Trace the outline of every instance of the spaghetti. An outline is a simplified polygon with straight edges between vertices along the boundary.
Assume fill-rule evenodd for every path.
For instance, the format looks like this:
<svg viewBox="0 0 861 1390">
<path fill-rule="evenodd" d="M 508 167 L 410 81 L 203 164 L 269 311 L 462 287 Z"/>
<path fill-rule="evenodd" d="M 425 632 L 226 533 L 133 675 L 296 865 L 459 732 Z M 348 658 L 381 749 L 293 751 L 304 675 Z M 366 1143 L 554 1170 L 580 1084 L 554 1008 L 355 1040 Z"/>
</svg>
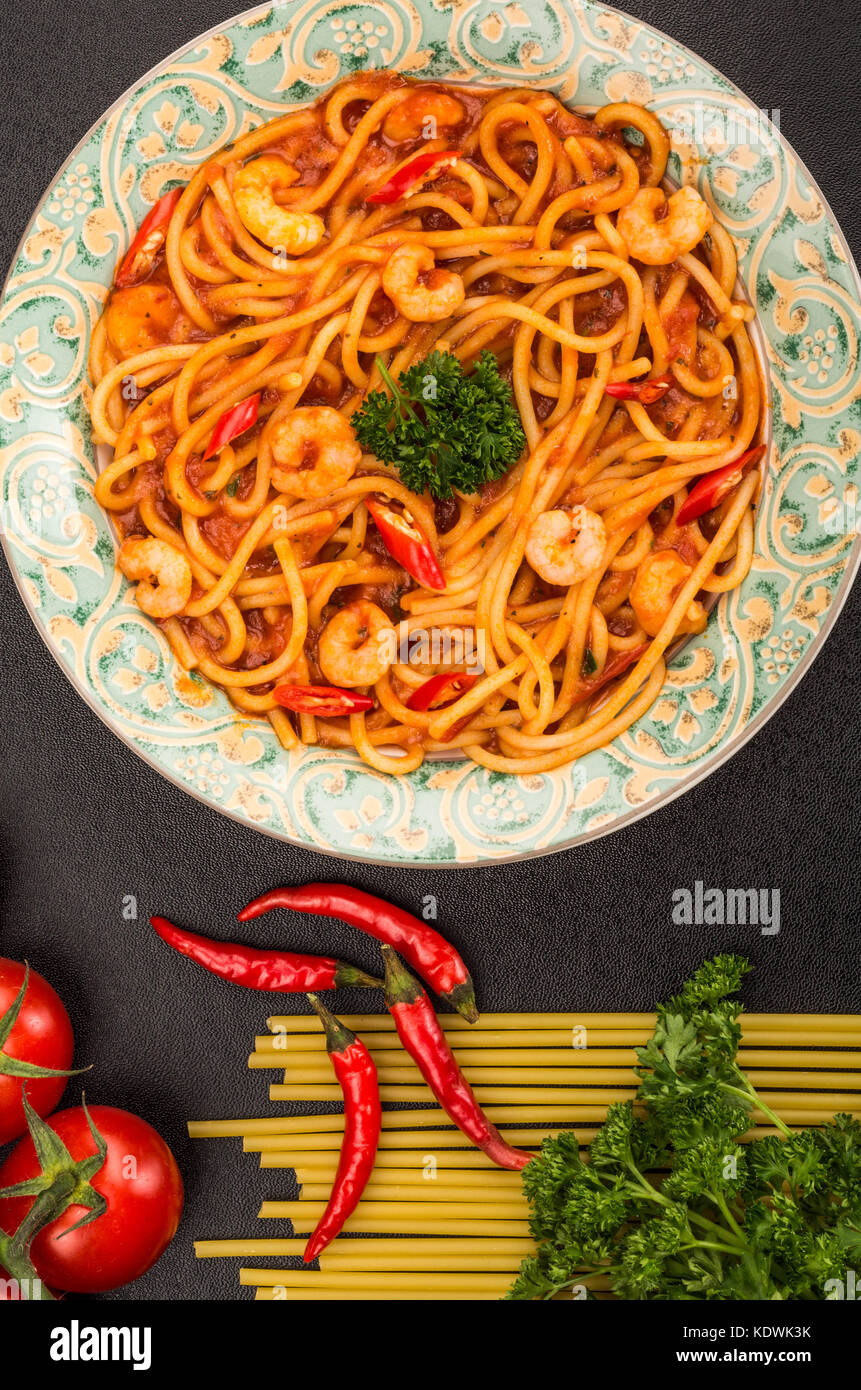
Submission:
<svg viewBox="0 0 861 1390">
<path fill-rule="evenodd" d="M 286 749 L 308 742 L 352 749 L 382 773 L 409 773 L 430 753 L 461 751 L 484 767 L 519 774 L 553 769 L 613 740 L 649 708 L 663 685 L 668 648 L 706 626 L 709 601 L 740 584 L 752 561 L 762 408 L 758 365 L 747 330 L 754 311 L 735 296 L 736 257 L 732 242 L 694 189 L 662 189 L 670 144 L 658 117 L 633 103 L 608 104 L 586 120 L 543 91 L 464 89 L 378 73 L 352 76 L 311 107 L 294 110 L 240 138 L 154 206 L 123 261 L 91 343 L 92 417 L 97 440 L 114 451 L 95 488 L 123 537 L 118 559 L 142 610 L 160 624 L 179 662 L 225 690 L 239 712 L 268 718 Z M 375 455 L 362 451 L 350 418 L 375 393 L 436 351 L 453 355 L 468 375 L 488 350 L 510 388 L 526 442 L 521 455 L 502 476 L 448 498 L 415 493 Z M 463 651 L 480 654 L 465 672 Z"/>
<path fill-rule="evenodd" d="M 197 1138 L 242 1137 L 244 1152 L 259 1155 L 260 1169 L 283 1172 L 299 1189 L 295 1200 L 263 1200 L 258 1213 L 261 1220 L 291 1220 L 292 1235 L 195 1241 L 196 1257 L 282 1260 L 278 1268 L 259 1268 L 254 1262 L 239 1270 L 239 1286 L 254 1287 L 259 1301 L 497 1299 L 503 1296 L 523 1259 L 536 1250 L 529 1223 L 530 1210 L 516 1174 L 496 1168 L 453 1127 L 425 1090 L 422 1109 L 384 1109 L 380 1148 L 362 1201 L 340 1235 L 321 1253 L 318 1271 L 283 1263 L 301 1259 L 309 1233 L 322 1211 L 337 1169 L 345 1122 L 343 1112 L 188 1122 L 189 1135 Z M 472 1029 L 450 1014 L 443 1021 L 468 1076 L 470 1060 L 496 1067 L 502 1042 L 511 1081 L 510 1099 L 490 1111 L 508 1143 L 534 1150 L 564 1129 L 575 1138 L 584 1157 L 610 1107 L 628 1094 L 638 1045 L 644 1044 L 655 1025 L 654 1014 L 484 1014 Z M 773 1088 L 759 1095 L 788 1126 L 822 1126 L 836 1110 L 861 1114 L 861 1020 L 851 1015 L 741 1014 L 744 1045 L 737 1058 L 747 1071 L 755 1085 Z M 256 1053 L 303 1077 L 325 1046 L 310 1017 L 293 1015 L 270 1018 L 272 1033 L 256 1038 Z M 368 1014 L 351 1018 L 381 1070 L 394 1044 L 392 1016 Z M 568 1105 L 548 1107 L 544 1101 L 560 1067 L 568 1067 Z M 775 1134 L 774 1117 L 754 1110 L 743 1143 Z M 608 1296 L 613 1283 L 605 1272 L 582 1274 L 590 1291 Z M 588 1068 L 600 1061 L 608 1069 L 600 1097 L 589 1089 Z M 572 1047 L 575 1031 L 588 1024 L 588 1046 Z M 406 1099 L 403 1086 L 392 1089 L 391 1100 Z"/>
</svg>

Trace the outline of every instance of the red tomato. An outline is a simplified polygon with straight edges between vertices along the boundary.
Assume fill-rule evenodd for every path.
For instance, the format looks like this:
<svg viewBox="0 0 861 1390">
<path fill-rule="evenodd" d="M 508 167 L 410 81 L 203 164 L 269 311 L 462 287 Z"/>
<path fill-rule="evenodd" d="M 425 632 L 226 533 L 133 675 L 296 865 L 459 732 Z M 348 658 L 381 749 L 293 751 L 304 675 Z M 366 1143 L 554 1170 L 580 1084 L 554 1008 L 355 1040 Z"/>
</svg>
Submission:
<svg viewBox="0 0 861 1390">
<path fill-rule="evenodd" d="M 20 1013 L 2 1050 L 9 1056 L 24 1062 L 65 1071 L 71 1066 L 74 1046 L 71 1024 L 64 1005 L 50 984 L 31 968 L 27 990 Z M 27 1133 L 27 1125 L 21 1101 L 22 1079 L 3 1075 L 0 1063 L 0 1146 Z M 28 1100 L 40 1116 L 45 1117 L 55 1109 L 67 1084 L 67 1078 L 43 1078 L 26 1081 Z M 4 1015 L 14 1002 L 24 980 L 24 964 L 0 957 L 0 1016 Z"/>
<path fill-rule="evenodd" d="M 37 1234 L 30 1255 L 40 1277 L 50 1287 L 72 1292 L 95 1293 L 115 1289 L 141 1276 L 158 1260 L 176 1232 L 183 1206 L 183 1185 L 175 1159 L 164 1141 L 146 1121 L 118 1108 L 97 1105 L 89 1108 L 90 1117 L 108 1146 L 104 1165 L 93 1177 L 91 1185 L 107 1199 L 107 1210 L 90 1224 L 70 1234 L 63 1235 L 86 1211 L 75 1205 Z M 49 1122 L 76 1161 L 97 1152 L 83 1108 L 60 1111 Z M 40 1167 L 29 1135 L 17 1145 L 0 1168 L 0 1188 L 36 1177 Z M 28 1198 L 0 1200 L 0 1225 L 8 1234 L 16 1230 L 33 1201 Z"/>
</svg>

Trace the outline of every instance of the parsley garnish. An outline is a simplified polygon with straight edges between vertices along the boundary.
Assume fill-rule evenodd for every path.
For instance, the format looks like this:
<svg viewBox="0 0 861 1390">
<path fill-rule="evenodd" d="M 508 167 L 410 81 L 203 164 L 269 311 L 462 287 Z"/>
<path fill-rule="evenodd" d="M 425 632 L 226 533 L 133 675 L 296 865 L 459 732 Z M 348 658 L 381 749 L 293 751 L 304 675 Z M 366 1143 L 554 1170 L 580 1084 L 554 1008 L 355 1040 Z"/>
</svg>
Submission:
<svg viewBox="0 0 861 1390">
<path fill-rule="evenodd" d="M 641 1081 L 636 1102 L 614 1104 L 582 1159 L 575 1134 L 568 1132 L 543 1142 L 541 1152 L 523 1171 L 523 1188 L 532 1206 L 531 1228 L 539 1252 L 524 1262 L 509 1299 L 542 1299 L 581 1283 L 588 1292 L 590 1275 L 608 1276 L 613 1290 L 624 1299 L 692 1299 L 755 1300 L 825 1298 L 827 1279 L 842 1281 L 861 1258 L 861 1124 L 842 1113 L 821 1128 L 792 1132 L 761 1099 L 737 1063 L 741 1006 L 725 997 L 737 991 L 750 964 L 739 956 L 721 955 L 703 965 L 677 996 L 658 1008 L 655 1033 L 646 1047 L 637 1049 Z M 737 1137 L 749 1128 L 752 1108 L 759 1109 L 780 1133 L 740 1144 Z"/>
<path fill-rule="evenodd" d="M 388 390 L 371 392 L 351 420 L 360 445 L 386 465 L 395 465 L 404 484 L 416 494 L 428 490 L 437 498 L 449 498 L 455 490 L 472 495 L 486 482 L 501 477 L 518 460 L 526 441 L 510 388 L 500 374 L 494 355 L 486 350 L 478 359 L 468 376 L 456 357 L 436 350 L 409 368 L 395 382 L 380 357 L 376 362 Z"/>
</svg>

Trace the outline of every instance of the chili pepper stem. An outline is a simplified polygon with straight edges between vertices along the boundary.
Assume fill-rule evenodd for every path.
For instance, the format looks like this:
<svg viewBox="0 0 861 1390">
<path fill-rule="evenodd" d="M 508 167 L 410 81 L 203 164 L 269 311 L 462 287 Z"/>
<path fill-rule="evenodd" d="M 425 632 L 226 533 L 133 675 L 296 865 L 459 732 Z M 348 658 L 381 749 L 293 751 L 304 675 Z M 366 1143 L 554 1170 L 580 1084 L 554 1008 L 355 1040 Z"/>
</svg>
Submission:
<svg viewBox="0 0 861 1390">
<path fill-rule="evenodd" d="M 425 993 L 420 984 L 405 967 L 391 946 L 382 943 L 381 948 L 385 965 L 385 976 L 384 985 L 386 1006 L 403 1003 L 413 1003 Z"/>
<path fill-rule="evenodd" d="M 452 988 L 447 997 L 449 1001 L 459 1013 L 468 1023 L 473 1024 L 477 1022 L 480 1016 L 475 999 L 472 981 L 470 980 Z"/>
<path fill-rule="evenodd" d="M 358 967 L 339 961 L 335 974 L 335 987 L 347 987 L 351 986 L 383 989 L 383 983 L 381 979 L 369 975 Z"/>
<path fill-rule="evenodd" d="M 345 1052 L 356 1040 L 356 1035 L 330 1012 L 314 993 L 308 993 L 306 997 L 322 1022 L 325 1031 L 327 1052 Z"/>
<path fill-rule="evenodd" d="M 405 967 L 396 953 L 388 944 L 382 944 L 381 949 L 385 964 L 385 977 L 384 986 L 386 1005 L 413 1002 L 423 994 L 422 986 Z M 469 1023 L 475 1023 L 480 1016 L 475 1001 L 472 981 L 469 979 L 450 990 L 446 996 L 448 1000 Z"/>
</svg>

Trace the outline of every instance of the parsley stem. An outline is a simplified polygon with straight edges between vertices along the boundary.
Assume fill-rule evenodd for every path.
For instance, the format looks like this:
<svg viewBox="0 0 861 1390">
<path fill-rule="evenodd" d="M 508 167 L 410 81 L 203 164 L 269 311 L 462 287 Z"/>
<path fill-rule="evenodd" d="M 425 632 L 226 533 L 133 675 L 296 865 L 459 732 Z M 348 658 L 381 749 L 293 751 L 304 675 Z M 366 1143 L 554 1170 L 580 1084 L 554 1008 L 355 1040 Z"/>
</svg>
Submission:
<svg viewBox="0 0 861 1390">
<path fill-rule="evenodd" d="M 720 1251 L 738 1258 L 739 1253 L 739 1249 L 737 1245 L 729 1245 L 714 1241 L 694 1240 L 692 1243 L 678 1248 L 683 1250 L 696 1249 L 703 1249 Z"/>
<path fill-rule="evenodd" d="M 384 382 L 402 409 L 418 423 L 422 423 L 412 406 L 409 397 L 404 394 L 392 377 L 382 357 L 378 355 L 375 359 L 375 363 Z"/>
<path fill-rule="evenodd" d="M 725 1228 L 696 1212 L 690 1211 L 688 1215 L 688 1220 L 694 1222 L 715 1233 L 723 1240 L 732 1240 L 732 1236 Z M 747 1242 L 742 1236 L 742 1240 L 733 1240 L 733 1250 L 735 1254 L 747 1249 Z"/>
<path fill-rule="evenodd" d="M 743 1240 L 745 1239 L 743 1231 L 735 1219 L 723 1194 L 719 1192 L 710 1194 L 724 1216 L 731 1228 L 738 1237 Z"/>
<path fill-rule="evenodd" d="M 574 1277 L 553 1287 L 544 1297 L 545 1302 L 557 1294 L 567 1289 L 583 1283 L 587 1280 L 600 1275 L 607 1275 L 611 1270 L 612 1266 L 597 1266 L 590 1269 L 576 1273 Z"/>
<path fill-rule="evenodd" d="M 763 1101 L 743 1073 L 738 1072 L 739 1078 L 743 1083 L 742 1087 L 732 1086 L 725 1082 L 719 1083 L 722 1089 L 729 1093 L 740 1097 L 748 1101 L 753 1101 L 755 1105 L 782 1133 L 785 1137 L 789 1137 L 792 1132 L 788 1126 Z"/>
</svg>

